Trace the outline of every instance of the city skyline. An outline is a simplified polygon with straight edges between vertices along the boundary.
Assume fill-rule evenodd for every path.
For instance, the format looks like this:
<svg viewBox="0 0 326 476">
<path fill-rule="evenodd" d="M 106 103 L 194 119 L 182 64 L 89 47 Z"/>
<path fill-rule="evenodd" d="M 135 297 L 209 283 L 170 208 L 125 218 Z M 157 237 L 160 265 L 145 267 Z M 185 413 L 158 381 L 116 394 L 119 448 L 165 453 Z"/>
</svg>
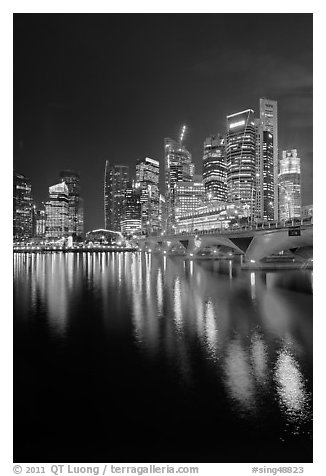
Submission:
<svg viewBox="0 0 326 476">
<path fill-rule="evenodd" d="M 118 15 L 44 15 L 14 16 L 14 167 L 31 179 L 36 203 L 46 200 L 47 190 L 59 170 L 72 169 L 80 173 L 82 193 L 85 203 L 85 230 L 95 229 L 103 223 L 103 165 L 106 161 L 131 167 L 131 176 L 135 174 L 135 161 L 147 156 L 159 161 L 162 171 L 164 156 L 163 137 L 177 138 L 182 124 L 187 124 L 188 130 L 184 142 L 185 146 L 191 153 L 198 173 L 202 171 L 202 144 L 207 136 L 225 131 L 225 116 L 250 107 L 259 115 L 259 97 L 268 97 L 278 102 L 279 132 L 279 151 L 297 149 L 301 159 L 302 189 L 302 205 L 312 203 L 312 14 L 293 14 L 207 15 L 188 15 Z M 271 41 L 266 35 L 261 42 L 262 22 L 272 28 L 277 26 L 278 36 Z M 239 27 L 226 41 L 223 36 L 231 23 Z M 245 47 L 240 40 L 245 30 L 249 44 Z M 26 61 L 30 61 L 29 75 L 23 76 Z M 123 21 L 124 39 L 117 33 Z M 45 42 L 36 44 L 36 38 L 41 34 Z M 293 27 L 289 36 L 287 26 L 288 20 Z M 181 54 L 172 47 L 176 44 L 180 46 Z M 119 35 L 119 47 L 112 46 Z M 169 25 L 169 36 L 163 34 Z M 84 34 L 76 41 L 78 31 Z M 221 28 L 210 29 L 213 23 Z M 110 65 L 104 62 L 107 53 Z M 27 27 L 31 34 L 26 38 Z"/>
</svg>

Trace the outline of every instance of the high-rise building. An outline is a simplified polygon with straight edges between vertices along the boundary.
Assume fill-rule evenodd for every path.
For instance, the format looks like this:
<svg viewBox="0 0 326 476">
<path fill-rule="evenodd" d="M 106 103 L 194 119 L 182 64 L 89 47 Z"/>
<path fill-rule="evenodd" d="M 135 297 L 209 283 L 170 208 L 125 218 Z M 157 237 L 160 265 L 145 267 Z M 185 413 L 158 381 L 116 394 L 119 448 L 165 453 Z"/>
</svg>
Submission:
<svg viewBox="0 0 326 476">
<path fill-rule="evenodd" d="M 274 153 L 273 134 L 264 129 L 261 119 L 255 119 L 256 135 L 256 169 L 255 202 L 255 211 L 254 215 L 256 220 L 274 220 L 275 215 L 274 210 L 275 203 L 274 198 Z"/>
<path fill-rule="evenodd" d="M 155 234 L 157 234 L 161 227 L 159 216 L 159 162 L 153 159 L 146 157 L 146 158 L 138 160 L 136 164 L 136 181 L 139 185 L 141 192 L 141 210 L 142 230 L 142 234 L 149 236 Z"/>
<path fill-rule="evenodd" d="M 61 181 L 65 183 L 68 187 L 69 199 L 68 227 L 68 233 L 74 237 L 82 237 L 84 232 L 84 217 L 83 200 L 80 194 L 80 179 L 79 175 L 75 172 L 70 170 L 65 170 L 60 173 Z"/>
<path fill-rule="evenodd" d="M 254 207 L 254 199 L 256 172 L 255 168 L 256 162 L 255 152 L 256 150 L 256 139 L 254 117 L 254 112 L 251 108 L 237 113 L 227 116 L 227 141 L 226 145 L 227 167 L 227 190 L 228 202 L 243 205 L 247 211 L 247 216 L 253 217 Z"/>
<path fill-rule="evenodd" d="M 46 222 L 45 231 L 46 238 L 55 238 L 59 239 L 68 236 L 69 232 L 69 191 L 65 182 L 62 182 L 49 187 L 49 201 L 45 203 Z"/>
<path fill-rule="evenodd" d="M 310 205 L 305 205 L 301 206 L 301 217 L 304 218 L 312 218 L 313 216 L 313 206 L 312 204 Z"/>
<path fill-rule="evenodd" d="M 33 206 L 31 180 L 24 175 L 14 170 L 13 181 L 13 234 L 14 240 L 27 240 L 33 236 Z"/>
<path fill-rule="evenodd" d="M 239 206 L 225 202 L 226 201 L 221 202 L 217 200 L 211 200 L 194 210 L 189 211 L 179 218 L 176 227 L 176 233 L 191 233 L 199 231 L 216 231 L 229 228 L 231 224 L 244 216 L 244 209 L 242 205 Z"/>
<path fill-rule="evenodd" d="M 173 231 L 175 224 L 175 208 L 174 187 L 177 182 L 191 182 L 194 174 L 194 165 L 192 162 L 192 158 L 191 153 L 183 146 L 181 140 L 178 142 L 169 138 L 165 138 L 165 158 L 164 162 L 165 170 L 165 183 L 166 217 L 167 221 L 165 229 L 169 232 Z"/>
<path fill-rule="evenodd" d="M 129 166 L 115 165 L 110 166 L 108 159 L 105 164 L 104 187 L 104 225 L 105 229 L 115 231 L 121 231 L 121 224 L 124 214 L 124 209 L 125 193 L 129 179 Z"/>
<path fill-rule="evenodd" d="M 125 237 L 129 237 L 141 234 L 141 195 L 142 191 L 138 182 L 128 182 L 125 192 L 124 210 L 124 214 L 121 223 L 121 231 Z"/>
<path fill-rule="evenodd" d="M 196 175 L 195 174 L 193 182 L 177 182 L 174 189 L 175 195 L 175 222 L 176 228 L 180 219 L 190 212 L 193 212 L 201 206 L 202 206 L 205 201 L 205 188 L 202 180 L 202 176 Z"/>
<path fill-rule="evenodd" d="M 221 134 L 216 136 L 211 136 L 207 137 L 204 143 L 203 164 L 203 181 L 206 195 L 209 200 L 213 199 L 221 201 L 227 201 L 226 168 L 226 154 L 225 139 Z"/>
<path fill-rule="evenodd" d="M 38 237 L 45 237 L 46 229 L 46 214 L 45 209 L 43 201 L 42 204 L 44 206 L 40 209 L 35 209 L 35 236 Z"/>
<path fill-rule="evenodd" d="M 164 195 L 160 194 L 159 199 L 159 218 L 161 233 L 166 231 L 166 221 L 167 223 L 166 216 L 166 212 L 165 199 Z"/>
<path fill-rule="evenodd" d="M 278 177 L 279 191 L 279 220 L 285 220 L 301 216 L 301 174 L 300 159 L 297 155 L 297 149 L 293 149 L 291 150 L 282 151 L 282 158 L 280 161 L 280 172 Z"/>
<path fill-rule="evenodd" d="M 262 131 L 271 133 L 273 137 L 273 180 L 274 192 L 272 201 L 273 201 L 274 220 L 278 220 L 279 203 L 278 194 L 278 174 L 279 169 L 278 148 L 278 108 L 277 101 L 264 98 L 260 98 L 260 119 Z"/>
</svg>

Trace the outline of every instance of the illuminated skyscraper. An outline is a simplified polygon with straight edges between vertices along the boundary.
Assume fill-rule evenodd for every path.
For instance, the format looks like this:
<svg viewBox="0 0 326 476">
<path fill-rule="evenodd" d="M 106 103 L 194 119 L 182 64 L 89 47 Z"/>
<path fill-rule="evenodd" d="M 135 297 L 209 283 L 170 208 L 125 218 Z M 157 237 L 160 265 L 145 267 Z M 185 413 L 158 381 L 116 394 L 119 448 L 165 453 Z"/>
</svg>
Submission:
<svg viewBox="0 0 326 476">
<path fill-rule="evenodd" d="M 280 161 L 280 171 L 278 179 L 279 187 L 279 202 L 280 220 L 285 220 L 301 216 L 301 176 L 300 159 L 297 155 L 297 150 L 295 149 L 283 151 L 281 160 Z"/>
<path fill-rule="evenodd" d="M 13 180 L 13 232 L 14 240 L 26 240 L 32 237 L 33 233 L 33 212 L 32 189 L 30 180 L 24 175 L 18 172 L 14 171 Z"/>
<path fill-rule="evenodd" d="M 278 108 L 277 101 L 264 98 L 260 98 L 260 120 L 262 131 L 271 133 L 273 137 L 273 182 L 274 190 L 273 197 L 272 201 L 273 201 L 274 220 L 278 220 L 279 201 L 278 196 L 278 178 L 279 170 L 278 147 Z"/>
<path fill-rule="evenodd" d="M 169 232 L 173 231 L 175 224 L 175 208 L 174 187 L 177 182 L 191 182 L 194 174 L 194 165 L 192 162 L 192 158 L 191 154 L 182 144 L 181 140 L 178 142 L 169 138 L 165 138 L 165 159 L 164 163 L 165 167 L 165 189 L 166 211 L 166 217 L 167 221 L 166 226 L 166 230 Z"/>
<path fill-rule="evenodd" d="M 105 167 L 104 184 L 104 225 L 105 229 L 115 231 L 121 231 L 121 223 L 123 218 L 124 212 L 125 191 L 129 180 L 129 166 L 117 165 L 110 166 L 109 161 L 106 161 Z"/>
<path fill-rule="evenodd" d="M 46 220 L 45 233 L 47 238 L 57 238 L 57 239 L 68 236 L 69 232 L 69 190 L 64 181 L 55 185 L 49 187 L 49 201 L 45 203 Z"/>
<path fill-rule="evenodd" d="M 35 213 L 35 236 L 38 237 L 43 237 L 45 236 L 46 226 L 46 216 L 45 209 L 37 209 Z"/>
<path fill-rule="evenodd" d="M 131 237 L 134 235 L 141 235 L 141 197 L 142 191 L 138 182 L 128 182 L 125 192 L 124 210 L 124 214 L 121 223 L 121 231 L 125 237 Z"/>
<path fill-rule="evenodd" d="M 80 180 L 79 176 L 76 172 L 69 170 L 65 170 L 60 173 L 61 181 L 66 183 L 68 188 L 69 196 L 69 202 L 68 225 L 68 233 L 74 237 L 82 237 L 84 232 L 84 219 L 83 200 L 80 194 Z"/>
<path fill-rule="evenodd" d="M 255 218 L 259 220 L 274 220 L 275 215 L 274 210 L 275 201 L 274 200 L 274 155 L 273 134 L 263 129 L 262 121 L 259 119 L 255 119 L 256 131 L 256 174 L 255 197 Z"/>
<path fill-rule="evenodd" d="M 226 168 L 226 152 L 225 141 L 224 136 L 218 135 L 216 136 L 211 136 L 207 137 L 204 143 L 203 166 L 203 180 L 206 195 L 209 200 L 214 199 L 221 201 L 227 201 Z"/>
<path fill-rule="evenodd" d="M 205 200 L 205 188 L 202 180 L 202 176 L 196 175 L 195 174 L 193 182 L 177 182 L 174 189 L 175 195 L 175 223 L 177 227 L 180 219 L 190 212 L 193 212 L 201 206 L 202 206 Z"/>
<path fill-rule="evenodd" d="M 254 208 L 254 196 L 256 172 L 255 170 L 256 160 L 255 154 L 256 148 L 256 139 L 254 117 L 254 112 L 251 108 L 238 113 L 227 116 L 227 141 L 226 145 L 227 165 L 227 190 L 228 202 L 242 204 L 246 207 L 248 216 L 253 216 Z"/>
<path fill-rule="evenodd" d="M 139 185 L 141 192 L 141 209 L 142 229 L 142 233 L 148 236 L 153 234 L 157 234 L 161 227 L 159 217 L 159 162 L 153 159 L 146 157 L 146 158 L 138 160 L 136 164 L 136 181 Z"/>
</svg>

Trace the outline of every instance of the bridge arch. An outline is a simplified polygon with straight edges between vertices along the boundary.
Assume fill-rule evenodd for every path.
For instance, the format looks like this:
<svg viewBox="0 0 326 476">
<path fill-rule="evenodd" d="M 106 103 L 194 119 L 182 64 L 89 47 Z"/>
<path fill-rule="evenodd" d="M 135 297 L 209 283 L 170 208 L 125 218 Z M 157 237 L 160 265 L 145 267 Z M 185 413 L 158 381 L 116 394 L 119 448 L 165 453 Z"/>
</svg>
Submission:
<svg viewBox="0 0 326 476">
<path fill-rule="evenodd" d="M 311 247 L 313 243 L 313 228 L 301 229 L 301 236 L 289 236 L 288 229 L 282 231 L 258 234 L 254 237 L 245 254 L 246 259 L 255 261 L 259 261 L 273 254 L 278 253 L 283 250 L 290 250 L 296 248 L 300 248 Z"/>
</svg>

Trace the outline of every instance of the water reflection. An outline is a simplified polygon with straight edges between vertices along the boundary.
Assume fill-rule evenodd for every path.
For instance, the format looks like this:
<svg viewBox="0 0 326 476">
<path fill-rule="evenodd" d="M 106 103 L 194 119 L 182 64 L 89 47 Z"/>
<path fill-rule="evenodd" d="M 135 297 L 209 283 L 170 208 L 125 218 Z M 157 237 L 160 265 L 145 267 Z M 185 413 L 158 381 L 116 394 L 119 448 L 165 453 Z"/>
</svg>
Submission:
<svg viewBox="0 0 326 476">
<path fill-rule="evenodd" d="M 247 411 L 255 411 L 255 395 L 256 391 L 254 379 L 251 373 L 250 363 L 248 358 L 248 354 L 242 343 L 238 338 L 229 343 L 226 355 L 224 359 L 224 370 L 226 377 L 225 383 L 228 392 L 232 400 L 236 402 L 239 406 L 241 416 L 245 415 Z"/>
<path fill-rule="evenodd" d="M 283 348 L 280 352 L 275 365 L 275 371 L 274 376 L 277 387 L 277 393 L 279 397 L 279 403 L 282 411 L 290 422 L 296 424 L 295 431 L 299 432 L 301 425 L 306 422 L 309 417 L 311 417 L 309 406 L 310 395 L 309 395 L 305 386 L 304 378 L 299 365 L 296 360 L 287 348 Z"/>
<path fill-rule="evenodd" d="M 297 425 L 299 419 L 309 419 L 311 411 L 311 396 L 305 382 L 310 379 L 312 351 L 311 296 L 307 293 L 295 293 L 285 288 L 286 278 L 278 273 L 241 272 L 235 269 L 231 261 L 209 265 L 153 254 L 138 253 L 104 253 L 15 255 L 14 269 L 15 273 L 16 314 L 26 321 L 28 315 L 43 310 L 51 330 L 64 338 L 74 322 L 77 326 L 85 305 L 89 305 L 93 315 L 88 317 L 87 326 L 99 321 L 108 338 L 124 343 L 131 340 L 135 352 L 150 359 L 159 359 L 160 365 L 167 372 L 171 371 L 184 385 L 195 386 L 204 379 L 214 383 L 229 403 L 228 410 L 242 418 L 261 414 L 277 400 L 283 417 L 291 424 Z M 311 272 L 290 278 L 298 290 L 311 279 Z"/>
</svg>

